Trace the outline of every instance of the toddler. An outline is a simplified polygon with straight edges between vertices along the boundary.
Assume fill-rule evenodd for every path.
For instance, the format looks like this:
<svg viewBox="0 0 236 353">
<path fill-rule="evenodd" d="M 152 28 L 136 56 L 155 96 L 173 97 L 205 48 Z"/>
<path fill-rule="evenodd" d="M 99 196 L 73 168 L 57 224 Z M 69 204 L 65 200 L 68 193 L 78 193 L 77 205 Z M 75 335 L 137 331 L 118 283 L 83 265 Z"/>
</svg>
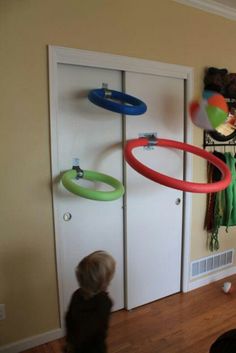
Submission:
<svg viewBox="0 0 236 353">
<path fill-rule="evenodd" d="M 115 270 L 115 261 L 111 255 L 104 251 L 96 251 L 82 259 L 76 270 L 76 275 L 80 288 L 73 293 L 66 316 L 66 353 L 107 353 L 106 343 L 106 339 L 110 314 L 111 312 L 112 302 L 108 295 L 107 290 L 109 284 L 113 277 Z"/>
<path fill-rule="evenodd" d="M 236 329 L 232 329 L 224 333 L 216 339 L 216 340 L 212 345 L 210 349 L 210 353 L 235 353 L 236 351 Z"/>
</svg>

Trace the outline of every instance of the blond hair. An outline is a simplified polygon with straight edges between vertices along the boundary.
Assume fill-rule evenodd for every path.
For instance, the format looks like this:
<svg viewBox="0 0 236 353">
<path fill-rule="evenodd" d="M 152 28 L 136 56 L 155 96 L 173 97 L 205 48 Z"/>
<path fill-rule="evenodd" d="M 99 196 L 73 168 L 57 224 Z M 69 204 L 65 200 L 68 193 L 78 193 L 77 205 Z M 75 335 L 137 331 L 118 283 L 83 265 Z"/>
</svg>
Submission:
<svg viewBox="0 0 236 353">
<path fill-rule="evenodd" d="M 100 250 L 101 251 L 96 251 L 85 257 L 82 260 L 78 265 L 76 269 L 76 276 L 81 289 L 82 289 L 85 298 L 90 298 L 99 293 L 106 290 L 109 284 L 113 277 L 115 270 L 115 261 L 111 255 L 104 251 Z"/>
</svg>

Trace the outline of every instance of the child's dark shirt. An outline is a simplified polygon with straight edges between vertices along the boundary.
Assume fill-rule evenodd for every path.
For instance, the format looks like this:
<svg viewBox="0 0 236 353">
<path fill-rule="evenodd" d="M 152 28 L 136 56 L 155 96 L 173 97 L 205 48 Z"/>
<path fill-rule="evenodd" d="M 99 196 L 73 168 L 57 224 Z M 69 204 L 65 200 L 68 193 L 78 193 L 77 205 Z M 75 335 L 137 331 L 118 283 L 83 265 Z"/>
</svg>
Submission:
<svg viewBox="0 0 236 353">
<path fill-rule="evenodd" d="M 111 300 L 106 292 L 102 292 L 89 299 L 85 299 L 82 294 L 82 290 L 78 289 L 73 293 L 66 317 L 66 338 L 68 343 L 73 346 L 76 353 L 107 353 L 106 340 L 108 325 L 112 304 Z"/>
</svg>

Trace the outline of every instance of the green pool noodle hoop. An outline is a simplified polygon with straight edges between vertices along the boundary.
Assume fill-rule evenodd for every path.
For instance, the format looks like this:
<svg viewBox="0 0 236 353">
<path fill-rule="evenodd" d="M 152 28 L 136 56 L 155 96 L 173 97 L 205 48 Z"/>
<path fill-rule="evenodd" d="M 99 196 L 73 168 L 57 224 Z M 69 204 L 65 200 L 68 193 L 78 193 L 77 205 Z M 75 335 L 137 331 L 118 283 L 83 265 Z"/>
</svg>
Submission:
<svg viewBox="0 0 236 353">
<path fill-rule="evenodd" d="M 81 197 L 93 200 L 102 201 L 112 201 L 117 199 L 121 197 L 124 193 L 124 187 L 121 182 L 114 178 L 108 175 L 93 171 L 83 170 L 83 179 L 95 182 L 102 182 L 111 186 L 115 189 L 111 191 L 101 191 L 88 188 L 82 186 L 75 182 L 77 176 L 77 172 L 74 168 L 65 172 L 62 177 L 62 183 L 65 188 L 72 193 Z"/>
</svg>

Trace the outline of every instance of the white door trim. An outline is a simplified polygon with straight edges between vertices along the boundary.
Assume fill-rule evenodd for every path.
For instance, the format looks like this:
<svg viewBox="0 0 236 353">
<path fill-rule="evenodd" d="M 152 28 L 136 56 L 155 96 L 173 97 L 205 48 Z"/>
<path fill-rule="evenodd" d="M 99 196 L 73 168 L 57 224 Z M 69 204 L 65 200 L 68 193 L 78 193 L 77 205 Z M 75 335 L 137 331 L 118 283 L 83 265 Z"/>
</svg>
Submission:
<svg viewBox="0 0 236 353">
<path fill-rule="evenodd" d="M 49 88 L 50 110 L 51 151 L 52 187 L 55 188 L 55 181 L 60 173 L 57 148 L 57 116 L 58 112 L 57 89 L 57 72 L 58 64 L 66 64 L 95 67 L 142 73 L 153 74 L 170 77 L 184 79 L 186 84 L 185 131 L 185 143 L 192 143 L 192 129 L 190 120 L 187 115 L 187 104 L 192 97 L 193 91 L 193 69 L 189 67 L 178 65 L 167 64 L 159 62 L 129 57 L 83 50 L 53 46 L 49 46 Z M 182 279 L 182 290 L 186 293 L 189 289 L 190 244 L 191 230 L 191 221 L 192 199 L 191 193 L 185 193 L 185 207 L 183 215 L 183 256 Z M 61 233 L 58 224 L 55 220 L 59 219 L 55 193 L 53 199 L 56 255 L 57 269 L 61 327 L 63 327 L 63 296 L 62 265 L 62 255 L 61 242 L 59 238 Z M 192 181 L 192 158 L 191 154 L 186 154 L 185 172 L 186 180 Z"/>
<path fill-rule="evenodd" d="M 181 4 L 199 9 L 206 12 L 220 16 L 224 17 L 231 20 L 236 20 L 236 11 L 235 7 L 221 3 L 211 0 L 173 0 Z"/>
</svg>

